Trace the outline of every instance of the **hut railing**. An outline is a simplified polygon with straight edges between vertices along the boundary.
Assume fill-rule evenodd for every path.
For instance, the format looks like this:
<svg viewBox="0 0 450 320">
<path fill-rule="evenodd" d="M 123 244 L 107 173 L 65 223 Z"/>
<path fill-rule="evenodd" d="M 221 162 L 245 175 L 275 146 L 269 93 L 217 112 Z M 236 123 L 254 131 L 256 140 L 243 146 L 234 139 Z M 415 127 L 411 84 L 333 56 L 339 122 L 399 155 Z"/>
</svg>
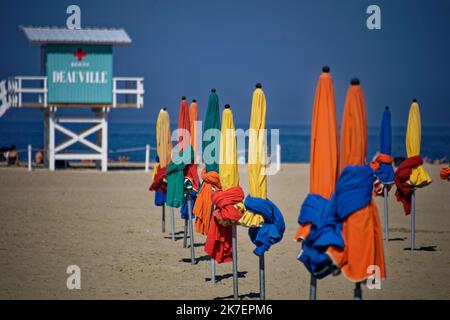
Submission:
<svg viewBox="0 0 450 320">
<path fill-rule="evenodd" d="M 8 79 L 8 100 L 12 108 L 13 107 L 31 106 L 42 107 L 47 107 L 47 98 L 48 92 L 47 81 L 47 77 L 43 76 L 15 76 Z M 26 95 L 32 95 L 30 94 L 38 95 L 38 100 L 30 100 L 24 101 L 23 96 Z M 31 86 L 31 82 L 39 82 L 40 86 L 39 87 Z"/>
<path fill-rule="evenodd" d="M 143 97 L 144 93 L 144 78 L 140 77 L 113 77 L 113 108 L 120 106 L 130 106 L 139 108 L 143 107 L 144 99 Z M 119 102 L 119 96 L 124 96 L 125 102 L 123 103 Z M 125 85 L 124 88 L 119 85 Z M 128 102 L 132 100 L 134 102 Z"/>
</svg>

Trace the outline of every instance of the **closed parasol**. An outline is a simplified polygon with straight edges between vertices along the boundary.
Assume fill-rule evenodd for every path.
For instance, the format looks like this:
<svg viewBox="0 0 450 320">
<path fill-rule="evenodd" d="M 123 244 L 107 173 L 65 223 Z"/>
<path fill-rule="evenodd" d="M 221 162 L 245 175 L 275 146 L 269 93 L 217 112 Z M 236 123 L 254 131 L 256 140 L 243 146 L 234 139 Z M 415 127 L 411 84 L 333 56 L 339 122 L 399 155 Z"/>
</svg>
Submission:
<svg viewBox="0 0 450 320">
<path fill-rule="evenodd" d="M 394 181 L 394 170 L 392 165 L 393 161 L 391 153 L 391 114 L 388 106 L 386 107 L 383 113 L 380 129 L 380 151 L 376 156 L 376 158 L 369 164 L 374 171 L 375 180 L 374 183 L 374 196 L 384 196 L 384 238 L 387 242 L 389 238 L 388 209 L 388 194 Z"/>
<path fill-rule="evenodd" d="M 165 213 L 166 191 L 165 173 L 167 165 L 171 162 L 172 147 L 170 121 L 169 114 L 165 108 L 162 108 L 158 115 L 156 126 L 156 134 L 157 154 L 155 167 L 153 173 L 153 182 L 150 188 L 151 191 L 155 191 L 155 205 L 162 207 L 162 232 L 165 233 Z"/>
<path fill-rule="evenodd" d="M 333 79 L 329 72 L 330 68 L 326 66 L 321 70 L 323 71 L 318 80 L 313 107 L 311 131 L 310 168 L 310 194 L 315 195 L 319 195 L 329 200 L 334 192 L 338 173 L 338 139 L 334 92 Z M 305 239 L 309 234 L 311 223 L 307 218 L 301 217 L 302 225 L 301 223 L 295 238 L 297 240 Z M 310 299 L 316 299 L 316 279 L 311 274 L 310 295 Z"/>
<path fill-rule="evenodd" d="M 419 107 L 417 100 L 414 99 L 409 111 L 408 122 L 406 136 L 406 143 L 407 159 L 400 164 L 396 170 L 394 179 L 397 188 L 396 193 L 396 197 L 403 205 L 406 216 L 407 215 L 411 214 L 411 250 L 414 250 L 415 246 L 415 189 L 429 185 L 432 181 L 429 175 L 423 166 L 423 161 L 420 155 L 421 141 L 421 119 Z"/>
<path fill-rule="evenodd" d="M 261 84 L 257 83 L 252 98 L 252 105 L 249 134 L 248 163 L 248 173 L 250 194 L 245 198 L 244 205 L 248 212 L 258 215 L 263 217 L 264 223 L 259 227 L 251 227 L 249 230 L 249 237 L 256 247 L 253 252 L 259 257 L 260 300 L 265 300 L 265 265 L 264 256 L 265 252 L 269 250 L 270 246 L 282 240 L 285 229 L 285 225 L 283 217 L 281 213 L 274 203 L 267 198 L 267 193 L 266 162 L 267 157 L 266 138 L 266 99 Z"/>
<path fill-rule="evenodd" d="M 212 199 L 216 208 L 214 212 L 205 246 L 205 252 L 216 261 L 220 263 L 229 261 L 233 261 L 233 293 L 234 299 L 238 299 L 237 243 L 236 223 L 242 218 L 242 202 L 244 198 L 244 193 L 242 189 L 239 185 L 239 181 L 237 157 L 237 149 L 233 114 L 228 103 L 222 114 L 222 124 L 220 144 L 220 160 L 219 167 L 222 190 L 214 193 Z"/>
<path fill-rule="evenodd" d="M 386 275 L 385 268 L 384 256 L 380 221 L 377 207 L 370 196 L 368 204 L 360 209 L 353 212 L 343 220 L 342 235 L 346 244 L 343 249 L 331 246 L 328 251 L 334 261 L 341 269 L 346 277 L 353 282 L 362 282 L 370 276 L 367 271 L 370 266 L 378 266 L 380 279 L 384 279 Z M 353 79 L 347 93 L 341 131 L 340 154 L 340 167 L 342 172 L 345 167 L 350 166 L 361 166 L 366 164 L 367 140 L 367 124 L 364 95 L 358 79 Z M 362 192 L 359 196 L 363 198 Z"/>
<path fill-rule="evenodd" d="M 219 148 L 220 138 L 216 134 L 215 130 L 220 131 L 219 98 L 214 87 L 209 96 L 204 128 L 205 132 L 203 136 L 203 146 L 202 153 L 205 166 L 202 172 L 202 178 L 203 182 L 196 201 L 193 211 L 196 217 L 196 231 L 204 235 L 208 235 L 211 218 L 213 214 L 213 209 L 212 196 L 214 192 L 221 189 L 219 173 Z M 213 258 L 211 258 L 211 281 L 215 284 L 215 263 Z"/>
</svg>

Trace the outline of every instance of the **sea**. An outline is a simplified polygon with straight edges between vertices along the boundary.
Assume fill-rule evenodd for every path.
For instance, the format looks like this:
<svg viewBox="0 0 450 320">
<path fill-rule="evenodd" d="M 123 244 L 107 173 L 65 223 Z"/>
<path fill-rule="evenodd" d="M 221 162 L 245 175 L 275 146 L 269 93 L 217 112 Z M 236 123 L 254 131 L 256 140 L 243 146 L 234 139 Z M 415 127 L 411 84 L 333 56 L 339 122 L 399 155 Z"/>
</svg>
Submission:
<svg viewBox="0 0 450 320">
<path fill-rule="evenodd" d="M 155 123 L 139 122 L 110 122 L 108 131 L 109 149 L 109 159 L 116 160 L 120 157 L 127 157 L 129 162 L 143 162 L 145 158 L 145 146 L 150 144 L 151 152 L 151 161 L 155 161 L 156 149 Z M 43 122 L 27 122 L 14 121 L 0 121 L 0 147 L 9 147 L 13 145 L 20 151 L 20 159 L 25 162 L 27 158 L 27 148 L 30 144 L 35 152 L 43 147 Z M 279 142 L 281 146 L 281 161 L 287 163 L 296 163 L 309 162 L 310 140 L 310 126 L 306 124 L 269 124 L 268 129 L 279 129 Z M 438 126 L 422 125 L 422 132 L 421 155 L 432 160 L 441 160 L 450 159 L 450 126 Z M 406 156 L 405 143 L 406 126 L 392 126 L 392 156 L 401 158 Z M 368 126 L 368 145 L 367 160 L 371 159 L 379 149 L 379 126 Z M 68 152 L 87 151 L 84 147 L 77 144 L 70 148 Z M 76 132 L 82 131 L 86 127 L 79 124 L 72 124 L 71 129 Z M 56 144 L 68 140 L 66 136 L 58 133 L 56 137 Z M 236 128 L 248 129 L 248 124 L 236 124 Z M 270 149 L 270 137 L 268 141 L 269 152 L 276 152 Z M 95 135 L 86 139 L 95 141 Z M 238 154 L 243 154 L 247 150 L 239 150 Z M 172 128 L 176 128 L 176 124 L 172 124 Z"/>
</svg>

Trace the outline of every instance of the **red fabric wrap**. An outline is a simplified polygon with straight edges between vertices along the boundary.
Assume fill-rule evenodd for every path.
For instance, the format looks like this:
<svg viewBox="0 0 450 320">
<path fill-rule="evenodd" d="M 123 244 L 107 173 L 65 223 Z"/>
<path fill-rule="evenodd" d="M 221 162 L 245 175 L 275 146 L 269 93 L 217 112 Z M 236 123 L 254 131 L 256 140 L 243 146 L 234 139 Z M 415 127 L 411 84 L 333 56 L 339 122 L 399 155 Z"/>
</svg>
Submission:
<svg viewBox="0 0 450 320">
<path fill-rule="evenodd" d="M 394 180 L 397 187 L 397 190 L 395 194 L 398 201 L 402 203 L 404 208 L 405 214 L 409 216 L 411 209 L 411 198 L 412 192 L 414 187 L 407 183 L 409 179 L 413 169 L 423 164 L 423 159 L 419 156 L 414 156 L 407 159 L 400 164 L 395 173 Z"/>
<path fill-rule="evenodd" d="M 197 170 L 197 165 L 195 164 L 189 164 L 185 170 L 185 178 L 189 179 L 191 181 L 193 189 L 196 191 L 198 191 L 200 182 Z"/>
<path fill-rule="evenodd" d="M 166 176 L 166 170 L 167 166 L 162 168 L 158 168 L 152 183 L 149 188 L 150 191 L 159 191 L 164 193 L 165 195 L 167 192 L 167 184 L 164 180 Z"/>
<path fill-rule="evenodd" d="M 228 262 L 232 261 L 232 234 L 231 225 L 224 226 L 224 225 L 218 223 L 218 220 L 234 223 L 238 221 L 242 217 L 243 213 L 233 205 L 243 201 L 244 197 L 244 193 L 241 187 L 237 186 L 224 191 L 218 191 L 214 193 L 212 198 L 216 208 L 213 214 L 214 218 L 211 220 L 209 230 L 204 249 L 206 253 L 218 263 Z"/>
</svg>

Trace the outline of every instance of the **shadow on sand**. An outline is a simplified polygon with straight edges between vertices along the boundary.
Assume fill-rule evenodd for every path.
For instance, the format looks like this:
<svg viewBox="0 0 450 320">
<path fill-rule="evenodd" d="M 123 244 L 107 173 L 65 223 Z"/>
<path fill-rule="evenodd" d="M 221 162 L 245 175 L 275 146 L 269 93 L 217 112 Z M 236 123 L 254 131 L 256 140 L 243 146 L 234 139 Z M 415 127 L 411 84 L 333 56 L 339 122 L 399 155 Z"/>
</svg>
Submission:
<svg viewBox="0 0 450 320">
<path fill-rule="evenodd" d="M 221 275 L 216 275 L 216 282 L 219 282 L 225 279 L 232 278 L 233 276 L 232 272 L 227 274 Z M 246 271 L 239 271 L 238 274 L 238 278 L 245 278 L 247 273 L 249 273 Z M 209 282 L 210 280 L 211 282 L 211 278 L 205 278 L 205 281 Z"/>
<path fill-rule="evenodd" d="M 437 251 L 437 246 L 423 246 L 419 248 L 415 248 L 414 251 L 423 251 L 432 252 Z M 409 248 L 404 248 L 405 251 L 411 251 L 411 247 L 407 247 Z"/>
<path fill-rule="evenodd" d="M 257 299 L 261 296 L 260 295 L 259 293 L 251 292 L 250 293 L 244 294 L 238 296 L 239 300 L 246 299 Z M 228 300 L 233 299 L 233 295 L 228 295 L 230 296 L 218 297 L 213 298 L 213 300 Z"/>
</svg>

